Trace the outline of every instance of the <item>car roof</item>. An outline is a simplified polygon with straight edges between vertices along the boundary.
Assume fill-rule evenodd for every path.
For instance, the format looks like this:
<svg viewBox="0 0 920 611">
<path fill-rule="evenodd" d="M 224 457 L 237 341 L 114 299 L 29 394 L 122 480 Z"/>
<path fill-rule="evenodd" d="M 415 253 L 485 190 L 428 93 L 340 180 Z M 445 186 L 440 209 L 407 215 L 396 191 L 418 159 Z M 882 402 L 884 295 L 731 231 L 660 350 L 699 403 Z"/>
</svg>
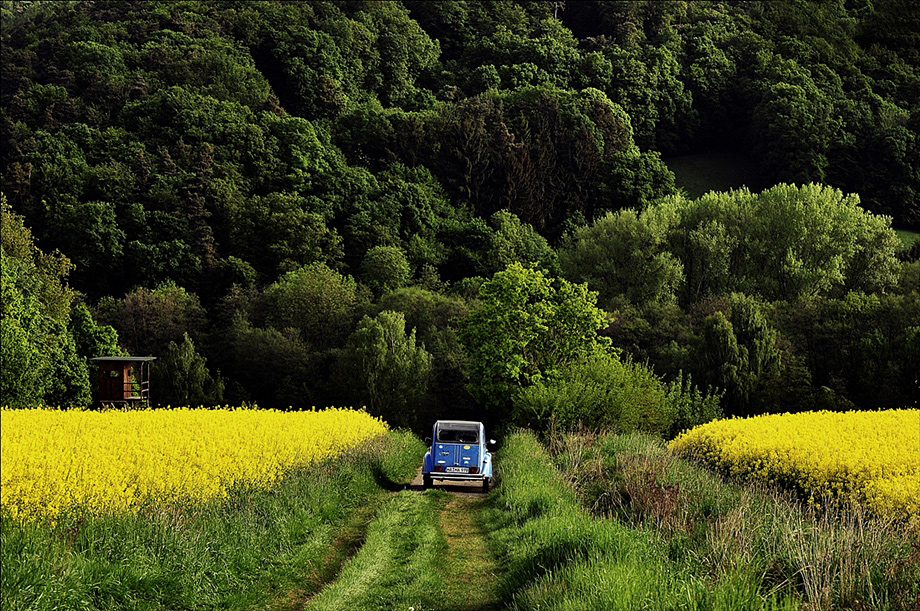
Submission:
<svg viewBox="0 0 920 611">
<path fill-rule="evenodd" d="M 459 428 L 477 427 L 482 426 L 482 423 L 477 421 L 451 420 L 439 420 L 434 424 L 439 427 L 444 426 L 450 427 L 453 426 L 459 426 Z"/>
</svg>

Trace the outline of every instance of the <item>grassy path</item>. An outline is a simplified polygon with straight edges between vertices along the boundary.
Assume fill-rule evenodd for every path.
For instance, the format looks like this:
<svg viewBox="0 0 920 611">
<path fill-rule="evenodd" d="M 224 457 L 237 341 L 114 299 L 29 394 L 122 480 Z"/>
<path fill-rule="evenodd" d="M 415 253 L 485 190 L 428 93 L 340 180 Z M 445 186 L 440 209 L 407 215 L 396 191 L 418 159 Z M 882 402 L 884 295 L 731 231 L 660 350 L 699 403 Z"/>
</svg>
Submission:
<svg viewBox="0 0 920 611">
<path fill-rule="evenodd" d="M 439 523 L 448 546 L 444 578 L 443 609 L 453 611 L 491 611 L 500 609 L 496 589 L 498 566 L 488 547 L 481 514 L 485 501 L 484 497 L 452 495 L 442 507 L 439 513 Z"/>
<path fill-rule="evenodd" d="M 422 492 L 408 490 L 394 494 L 380 509 L 367 527 L 364 543 L 353 556 L 345 561 L 337 578 L 311 598 L 302 601 L 298 608 L 317 611 L 353 610 L 474 611 L 495 611 L 499 609 L 495 588 L 497 566 L 489 551 L 481 518 L 484 497 L 452 495 L 438 490 Z"/>
</svg>

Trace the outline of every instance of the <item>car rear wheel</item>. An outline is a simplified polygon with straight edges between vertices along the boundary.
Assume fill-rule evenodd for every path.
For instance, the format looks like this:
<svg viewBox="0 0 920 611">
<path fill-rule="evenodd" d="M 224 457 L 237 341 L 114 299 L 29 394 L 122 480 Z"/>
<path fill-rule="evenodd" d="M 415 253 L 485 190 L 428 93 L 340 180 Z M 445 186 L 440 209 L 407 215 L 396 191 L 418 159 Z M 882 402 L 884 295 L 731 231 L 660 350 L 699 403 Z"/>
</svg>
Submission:
<svg viewBox="0 0 920 611">
<path fill-rule="evenodd" d="M 427 489 L 431 488 L 432 484 L 432 479 L 430 475 L 428 474 L 423 474 L 423 489 Z"/>
<path fill-rule="evenodd" d="M 484 478 L 483 479 L 482 486 L 483 492 L 487 492 L 489 491 L 490 483 L 490 478 L 486 477 Z"/>
</svg>

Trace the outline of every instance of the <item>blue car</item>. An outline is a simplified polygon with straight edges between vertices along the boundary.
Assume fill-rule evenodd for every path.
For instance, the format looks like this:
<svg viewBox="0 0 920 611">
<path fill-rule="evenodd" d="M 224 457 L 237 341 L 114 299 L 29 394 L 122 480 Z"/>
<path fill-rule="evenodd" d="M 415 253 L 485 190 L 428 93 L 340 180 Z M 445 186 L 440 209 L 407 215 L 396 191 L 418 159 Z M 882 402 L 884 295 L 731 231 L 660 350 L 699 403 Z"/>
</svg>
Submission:
<svg viewBox="0 0 920 611">
<path fill-rule="evenodd" d="M 488 491 L 492 475 L 492 455 L 486 448 L 495 441 L 486 439 L 484 425 L 480 422 L 452 420 L 439 420 L 434 424 L 432 437 L 425 440 L 430 443 L 430 448 L 425 457 L 422 471 L 424 487 L 429 489 L 435 480 L 442 481 L 472 481 L 481 482 L 483 491 Z"/>
</svg>

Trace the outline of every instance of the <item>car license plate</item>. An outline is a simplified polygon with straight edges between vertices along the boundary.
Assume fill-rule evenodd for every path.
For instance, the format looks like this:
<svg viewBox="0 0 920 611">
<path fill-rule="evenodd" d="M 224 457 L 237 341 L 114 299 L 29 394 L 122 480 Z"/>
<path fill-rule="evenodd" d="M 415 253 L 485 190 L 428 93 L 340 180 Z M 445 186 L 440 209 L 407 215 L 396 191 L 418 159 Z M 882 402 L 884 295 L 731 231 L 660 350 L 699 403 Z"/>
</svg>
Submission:
<svg viewBox="0 0 920 611">
<path fill-rule="evenodd" d="M 445 468 L 445 472 L 450 473 L 469 473 L 469 467 L 453 467 L 449 466 Z"/>
</svg>

